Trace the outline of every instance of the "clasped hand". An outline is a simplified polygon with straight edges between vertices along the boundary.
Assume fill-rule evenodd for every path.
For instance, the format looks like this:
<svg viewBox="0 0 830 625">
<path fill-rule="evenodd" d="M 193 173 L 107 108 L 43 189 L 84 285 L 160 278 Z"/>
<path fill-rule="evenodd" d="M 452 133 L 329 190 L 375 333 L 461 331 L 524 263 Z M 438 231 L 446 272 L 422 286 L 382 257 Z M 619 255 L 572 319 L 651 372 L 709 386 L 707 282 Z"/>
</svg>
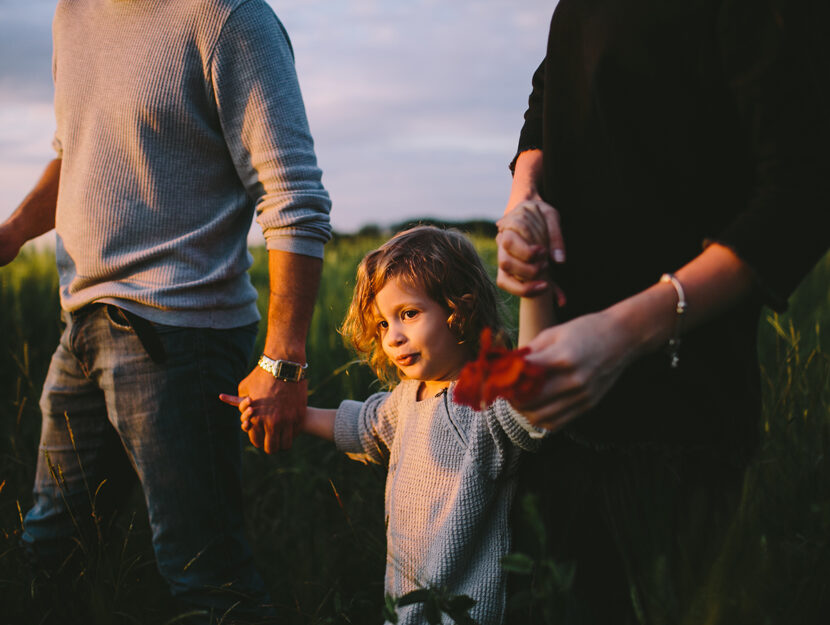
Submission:
<svg viewBox="0 0 830 625">
<path fill-rule="evenodd" d="M 535 297 L 553 289 L 560 306 L 565 304 L 565 295 L 548 274 L 549 260 L 560 263 L 565 261 L 564 242 L 561 233 L 558 212 L 542 199 L 522 201 L 506 213 L 497 223 L 499 232 L 496 238 L 498 246 L 498 262 L 497 285 L 509 293 L 522 297 Z"/>
<path fill-rule="evenodd" d="M 545 329 L 526 345 L 531 349 L 526 360 L 544 366 L 549 372 L 543 388 L 533 400 L 516 406 L 533 424 L 553 430 L 557 430 L 595 406 L 617 380 L 633 356 L 632 336 L 616 316 L 612 308 Z M 509 293 L 522 297 L 555 297 L 560 308 L 566 304 L 566 296 L 552 278 L 549 261 L 564 262 L 564 243 L 558 214 L 554 208 L 540 200 L 519 202 L 498 223 L 498 285 Z"/>
<path fill-rule="evenodd" d="M 270 454 L 280 449 L 289 449 L 305 417 L 307 398 L 307 382 L 285 382 L 278 380 L 263 370 L 256 368 L 238 385 L 238 395 L 220 394 L 219 398 L 226 403 L 236 406 L 240 412 L 241 428 L 247 433 L 252 444 Z"/>
</svg>

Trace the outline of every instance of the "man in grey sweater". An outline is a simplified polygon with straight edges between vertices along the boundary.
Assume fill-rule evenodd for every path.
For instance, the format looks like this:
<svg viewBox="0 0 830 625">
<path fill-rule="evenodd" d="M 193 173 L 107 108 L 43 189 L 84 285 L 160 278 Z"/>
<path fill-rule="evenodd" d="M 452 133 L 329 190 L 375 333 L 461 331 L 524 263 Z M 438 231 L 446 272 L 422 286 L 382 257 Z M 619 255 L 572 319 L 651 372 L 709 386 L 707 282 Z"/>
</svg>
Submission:
<svg viewBox="0 0 830 625">
<path fill-rule="evenodd" d="M 250 433 L 252 443 L 269 451 L 289 447 L 306 408 L 305 341 L 320 274 L 323 245 L 330 236 L 328 194 L 322 186 L 286 33 L 265 0 L 146 0 L 140 3 L 105 0 L 60 0 L 53 25 L 57 157 L 14 214 L 0 226 L 0 265 L 13 260 L 23 243 L 55 227 L 61 301 L 66 328 L 47 375 L 41 402 L 43 422 L 33 507 L 26 516 L 23 543 L 39 567 L 62 557 L 77 529 L 72 519 L 90 518 L 90 492 L 106 479 L 105 489 L 118 493 L 111 456 L 127 457 L 143 486 L 159 568 L 176 596 L 211 613 L 222 614 L 243 596 L 243 606 L 256 614 L 267 598 L 242 532 L 239 435 L 236 413 L 217 399 L 218 392 L 232 390 L 246 373 L 259 319 L 255 292 L 246 272 L 251 262 L 245 239 L 255 210 L 269 250 L 270 294 L 266 345 L 260 365 L 239 383 L 238 394 L 252 397 L 257 425 Z"/>
</svg>

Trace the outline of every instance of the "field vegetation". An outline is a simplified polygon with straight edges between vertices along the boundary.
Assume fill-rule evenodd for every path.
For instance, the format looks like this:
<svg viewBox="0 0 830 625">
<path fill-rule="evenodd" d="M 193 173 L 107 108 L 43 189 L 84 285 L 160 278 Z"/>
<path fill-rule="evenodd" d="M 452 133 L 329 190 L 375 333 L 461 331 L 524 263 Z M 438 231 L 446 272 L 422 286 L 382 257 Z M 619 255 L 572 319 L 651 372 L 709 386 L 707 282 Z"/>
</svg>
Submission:
<svg viewBox="0 0 830 625">
<path fill-rule="evenodd" d="M 824 623 L 830 607 L 830 286 L 830 259 L 827 255 L 799 288 L 786 315 L 765 312 L 758 327 L 765 392 L 761 450 L 746 474 L 743 501 L 705 595 L 706 624 Z M 0 269 L 0 624 L 66 623 L 183 623 L 187 618 L 170 599 L 154 564 L 144 506 L 138 488 L 116 519 L 97 519 L 101 532 L 91 539 L 80 540 L 61 584 L 50 584 L 39 571 L 29 571 L 18 546 L 23 513 L 30 507 L 40 421 L 38 399 L 48 363 L 61 331 L 54 257 L 47 251 L 26 251 L 8 267 Z M 382 506 L 384 470 L 350 461 L 326 442 L 302 436 L 290 451 L 267 456 L 244 442 L 244 482 L 248 533 L 284 624 L 381 623 L 383 607 L 384 532 Z M 358 236 L 339 236 L 327 248 L 323 280 L 309 338 L 308 357 L 311 364 L 311 404 L 334 408 L 342 398 L 362 399 L 379 388 L 367 368 L 355 361 L 337 333 L 352 291 L 355 267 L 364 253 L 384 240 L 381 231 L 367 231 Z M 266 251 L 255 248 L 251 278 L 261 292 L 267 289 Z M 473 238 L 491 268 L 496 258 L 492 238 L 479 234 Z M 536 587 L 535 600 L 543 604 L 559 591 L 543 584 Z M 539 566 L 531 557 L 514 561 Z"/>
</svg>

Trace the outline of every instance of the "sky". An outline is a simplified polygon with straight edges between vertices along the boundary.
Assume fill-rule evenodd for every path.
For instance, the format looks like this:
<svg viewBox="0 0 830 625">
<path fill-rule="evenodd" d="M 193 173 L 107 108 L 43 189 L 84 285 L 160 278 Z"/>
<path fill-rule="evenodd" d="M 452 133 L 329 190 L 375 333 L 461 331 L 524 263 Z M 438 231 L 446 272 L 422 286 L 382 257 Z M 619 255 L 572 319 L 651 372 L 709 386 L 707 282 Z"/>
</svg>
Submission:
<svg viewBox="0 0 830 625">
<path fill-rule="evenodd" d="M 409 218 L 436 217 L 450 220 L 495 219 L 502 213 L 509 192 L 510 176 L 507 166 L 515 149 L 534 69 L 543 57 L 554 0 L 268 0 L 291 36 L 300 84 L 324 182 L 333 199 L 332 224 L 337 231 L 352 232 L 367 224 L 389 225 Z M 26 195 L 53 154 L 51 144 L 54 123 L 51 76 L 51 22 L 56 0 L 0 0 L 0 219 L 5 219 Z"/>
</svg>

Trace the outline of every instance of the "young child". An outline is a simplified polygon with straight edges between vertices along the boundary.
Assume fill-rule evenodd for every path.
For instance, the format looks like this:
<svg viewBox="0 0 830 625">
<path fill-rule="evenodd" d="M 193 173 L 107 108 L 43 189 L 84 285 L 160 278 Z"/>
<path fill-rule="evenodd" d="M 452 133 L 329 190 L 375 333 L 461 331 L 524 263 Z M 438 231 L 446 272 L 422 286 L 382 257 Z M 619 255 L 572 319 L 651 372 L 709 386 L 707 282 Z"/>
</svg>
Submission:
<svg viewBox="0 0 830 625">
<path fill-rule="evenodd" d="M 506 598 L 505 579 L 500 560 L 510 551 L 509 513 L 515 487 L 516 468 L 521 452 L 535 449 L 543 436 L 501 398 L 481 412 L 453 403 L 452 389 L 463 365 L 476 357 L 482 328 L 501 329 L 496 290 L 471 243 L 461 233 L 419 226 L 401 233 L 365 257 L 358 268 L 355 292 L 344 325 L 344 334 L 385 383 L 400 380 L 391 392 L 376 393 L 363 402 L 345 400 L 336 411 L 309 407 L 303 431 L 334 441 L 338 448 L 357 459 L 388 465 L 385 495 L 387 538 L 386 593 L 398 598 L 418 588 L 440 588 L 477 600 L 469 615 L 482 625 L 503 623 Z M 425 624 L 423 603 L 398 608 L 400 624 Z M 239 404 L 244 429 L 248 429 L 251 412 L 247 398 Z"/>
</svg>

